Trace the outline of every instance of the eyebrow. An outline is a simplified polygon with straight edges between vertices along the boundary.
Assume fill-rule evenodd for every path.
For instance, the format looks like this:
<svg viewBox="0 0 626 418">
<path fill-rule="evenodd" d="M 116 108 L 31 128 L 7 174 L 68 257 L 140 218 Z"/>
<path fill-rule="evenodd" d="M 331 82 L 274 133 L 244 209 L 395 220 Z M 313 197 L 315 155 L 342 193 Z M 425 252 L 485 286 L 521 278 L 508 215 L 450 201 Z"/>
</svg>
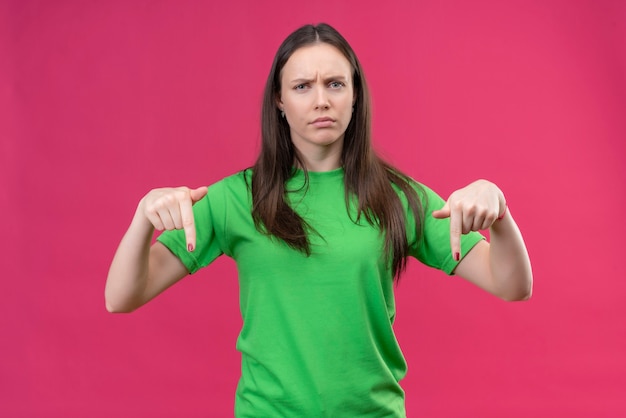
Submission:
<svg viewBox="0 0 626 418">
<path fill-rule="evenodd" d="M 341 81 L 346 82 L 349 80 L 344 76 L 329 76 L 324 79 L 324 82 L 337 81 Z M 291 80 L 290 83 L 293 84 L 301 84 L 310 83 L 314 81 L 315 81 L 315 79 L 303 78 L 296 78 L 298 79 Z"/>
</svg>

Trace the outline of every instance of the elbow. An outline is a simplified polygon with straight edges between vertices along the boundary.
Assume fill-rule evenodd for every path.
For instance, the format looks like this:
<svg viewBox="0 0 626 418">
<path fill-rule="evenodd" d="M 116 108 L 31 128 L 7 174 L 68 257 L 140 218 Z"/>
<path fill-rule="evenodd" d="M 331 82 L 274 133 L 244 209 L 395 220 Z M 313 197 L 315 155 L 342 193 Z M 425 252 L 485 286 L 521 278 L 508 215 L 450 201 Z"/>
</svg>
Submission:
<svg viewBox="0 0 626 418">
<path fill-rule="evenodd" d="M 516 302 L 527 301 L 531 299 L 533 291 L 532 278 L 530 278 L 527 283 L 525 287 L 521 288 L 514 292 L 510 292 L 505 294 L 500 294 L 500 298 L 508 302 Z"/>
<path fill-rule="evenodd" d="M 130 313 L 134 311 L 142 305 L 141 300 L 123 292 L 116 291 L 113 287 L 107 285 L 104 290 L 105 309 L 110 313 Z"/>
<path fill-rule="evenodd" d="M 114 305 L 111 304 L 107 301 L 105 301 L 105 306 L 108 313 L 121 313 L 121 311 L 117 309 Z"/>
<path fill-rule="evenodd" d="M 126 313 L 128 312 L 120 309 L 119 309 L 114 305 L 107 301 L 105 301 L 105 306 L 108 313 Z"/>
<path fill-rule="evenodd" d="M 502 299 L 507 302 L 517 302 L 528 301 L 532 296 L 532 290 L 530 290 L 526 292 L 522 292 L 511 295 L 502 295 L 501 298 Z"/>
<path fill-rule="evenodd" d="M 105 304 L 106 310 L 110 313 L 129 313 L 133 312 L 136 308 L 134 307 L 121 305 L 112 303 L 109 299 L 105 297 Z"/>
</svg>

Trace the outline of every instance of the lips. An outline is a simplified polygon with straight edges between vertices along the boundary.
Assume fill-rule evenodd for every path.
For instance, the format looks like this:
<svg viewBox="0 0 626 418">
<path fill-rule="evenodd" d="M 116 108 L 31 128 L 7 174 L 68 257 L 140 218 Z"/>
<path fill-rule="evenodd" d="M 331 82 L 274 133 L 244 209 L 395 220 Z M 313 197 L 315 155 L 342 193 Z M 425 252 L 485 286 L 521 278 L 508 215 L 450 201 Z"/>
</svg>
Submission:
<svg viewBox="0 0 626 418">
<path fill-rule="evenodd" d="M 331 126 L 335 121 L 335 120 L 329 117 L 321 117 L 316 119 L 311 123 L 311 124 L 316 127 L 322 128 Z"/>
</svg>

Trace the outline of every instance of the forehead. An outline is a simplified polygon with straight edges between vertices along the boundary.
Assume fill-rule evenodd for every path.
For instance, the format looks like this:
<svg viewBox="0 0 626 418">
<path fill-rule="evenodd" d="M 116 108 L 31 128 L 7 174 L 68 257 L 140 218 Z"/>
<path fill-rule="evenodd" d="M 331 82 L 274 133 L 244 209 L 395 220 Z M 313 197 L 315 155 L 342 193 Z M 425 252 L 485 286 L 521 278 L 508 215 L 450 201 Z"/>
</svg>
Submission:
<svg viewBox="0 0 626 418">
<path fill-rule="evenodd" d="M 285 64 L 282 70 L 283 77 L 290 78 L 312 78 L 317 75 L 326 76 L 343 76 L 349 79 L 352 72 L 351 65 L 344 55 L 335 47 L 326 43 L 317 43 L 302 47 L 293 52 L 293 53 Z"/>
</svg>

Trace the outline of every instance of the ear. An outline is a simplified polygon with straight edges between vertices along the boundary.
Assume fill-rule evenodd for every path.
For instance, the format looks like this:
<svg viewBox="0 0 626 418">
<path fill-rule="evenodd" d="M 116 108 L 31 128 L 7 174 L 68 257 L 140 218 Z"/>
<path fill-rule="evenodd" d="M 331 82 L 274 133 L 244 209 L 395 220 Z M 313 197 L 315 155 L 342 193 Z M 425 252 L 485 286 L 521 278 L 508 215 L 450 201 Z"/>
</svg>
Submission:
<svg viewBox="0 0 626 418">
<path fill-rule="evenodd" d="M 284 110 L 284 106 L 282 100 L 280 96 L 280 94 L 277 94 L 275 98 L 275 101 L 276 105 L 280 111 L 282 111 Z"/>
</svg>

